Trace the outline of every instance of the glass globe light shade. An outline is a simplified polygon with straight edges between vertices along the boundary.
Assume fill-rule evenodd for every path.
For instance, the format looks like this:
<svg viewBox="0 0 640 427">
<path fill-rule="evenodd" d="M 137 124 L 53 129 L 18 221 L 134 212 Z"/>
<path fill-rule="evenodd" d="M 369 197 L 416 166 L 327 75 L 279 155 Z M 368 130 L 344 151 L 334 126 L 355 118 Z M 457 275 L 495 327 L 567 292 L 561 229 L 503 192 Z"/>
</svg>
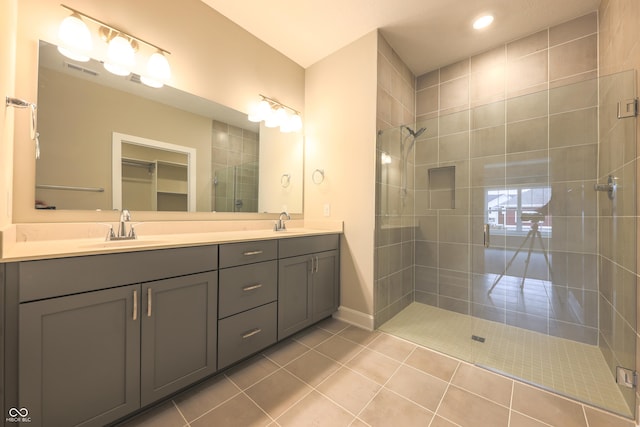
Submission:
<svg viewBox="0 0 640 427">
<path fill-rule="evenodd" d="M 146 85 L 156 88 L 163 87 L 164 83 L 168 82 L 171 76 L 171 71 L 167 58 L 160 52 L 156 52 L 151 55 L 147 64 L 147 74 L 142 76 L 141 77 L 141 81 Z"/>
<path fill-rule="evenodd" d="M 93 43 L 89 29 L 79 15 L 75 13 L 63 19 L 60 25 L 58 33 L 60 44 L 58 47 L 58 51 L 65 56 L 76 61 L 85 62 L 89 61 L 90 57 L 89 55 L 93 47 Z"/>
<path fill-rule="evenodd" d="M 276 110 L 275 114 L 276 118 L 275 119 L 277 122 L 277 126 L 281 126 L 287 123 L 289 116 L 287 112 L 284 107 L 280 107 Z"/>
<path fill-rule="evenodd" d="M 270 109 L 270 111 L 264 121 L 266 127 L 270 128 L 274 128 L 280 126 L 279 116 L 276 110 Z"/>
<path fill-rule="evenodd" d="M 301 130 L 302 128 L 302 120 L 300 115 L 298 114 L 297 114 L 290 116 L 288 126 L 289 132 L 297 132 Z"/>
<path fill-rule="evenodd" d="M 256 104 L 254 104 L 251 108 L 248 119 L 253 122 L 259 122 L 267 118 L 271 110 L 269 103 L 265 100 L 262 100 Z"/>
<path fill-rule="evenodd" d="M 125 76 L 129 75 L 131 69 L 135 63 L 135 51 L 129 40 L 119 35 L 110 40 L 107 50 L 107 55 L 108 59 L 104 64 L 104 68 L 111 73 L 121 76 Z"/>
</svg>

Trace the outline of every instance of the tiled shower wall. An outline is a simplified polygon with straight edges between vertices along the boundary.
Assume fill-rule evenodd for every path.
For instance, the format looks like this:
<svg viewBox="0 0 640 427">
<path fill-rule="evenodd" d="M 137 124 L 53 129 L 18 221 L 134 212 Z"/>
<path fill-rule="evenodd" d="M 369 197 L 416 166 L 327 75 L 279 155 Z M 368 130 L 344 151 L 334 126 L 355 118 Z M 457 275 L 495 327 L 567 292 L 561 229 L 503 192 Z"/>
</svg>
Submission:
<svg viewBox="0 0 640 427">
<path fill-rule="evenodd" d="M 597 256 L 596 225 L 596 196 L 592 189 L 597 177 L 597 16 L 595 12 L 420 76 L 417 80 L 416 126 L 428 128 L 417 144 L 415 155 L 415 216 L 417 223 L 415 254 L 415 300 L 439 307 L 549 334 L 596 344 L 598 336 L 596 265 Z M 553 260 L 553 289 L 545 290 L 550 278 L 543 255 L 539 250 L 526 277 L 541 280 L 527 284 L 526 292 L 540 290 L 531 300 L 525 300 L 517 284 L 488 296 L 487 277 L 500 273 L 525 236 L 511 236 L 497 229 L 492 232 L 493 255 L 483 247 L 484 202 L 487 188 L 522 188 L 551 187 L 555 199 L 549 204 L 553 220 L 553 233 L 543 240 Z M 455 166 L 455 209 L 433 209 L 428 174 L 429 169 Z M 507 276 L 522 276 L 521 260 L 507 272 Z"/>
<path fill-rule="evenodd" d="M 401 141 L 406 132 L 402 133 L 398 126 L 405 124 L 412 126 L 415 121 L 414 111 L 415 99 L 415 77 L 380 34 L 378 40 L 377 128 L 378 132 L 377 144 L 376 185 L 375 274 L 374 288 L 375 328 L 392 317 L 413 301 L 413 281 L 414 245 L 412 173 L 408 173 L 408 197 L 401 196 L 401 178 L 403 171 L 401 147 Z M 381 165 L 381 158 L 383 152 L 391 157 L 391 164 Z M 413 163 L 409 162 L 409 170 L 413 170 Z"/>
<path fill-rule="evenodd" d="M 258 133 L 247 130 L 214 120 L 212 124 L 212 163 L 211 167 L 212 173 L 212 211 L 225 212 L 258 212 L 258 166 L 259 144 Z M 241 206 L 237 201 L 241 199 Z"/>
<path fill-rule="evenodd" d="M 600 139 L 600 157 L 599 174 L 600 182 L 606 182 L 607 175 L 611 174 L 619 178 L 619 191 L 614 201 L 610 201 L 605 194 L 599 194 L 599 202 L 601 218 L 599 229 L 600 249 L 600 268 L 599 272 L 600 290 L 600 347 L 612 371 L 618 365 L 634 369 L 638 366 L 636 349 L 640 340 L 637 321 L 638 299 L 637 291 L 638 275 L 638 203 L 637 190 L 640 179 L 638 175 L 638 155 L 640 128 L 637 119 L 619 119 L 601 120 Z M 637 88 L 640 69 L 640 38 L 638 31 L 640 20 L 640 3 L 636 0 L 602 0 L 599 10 L 600 24 L 600 38 L 599 42 L 601 83 L 600 95 L 603 112 L 608 109 L 608 117 L 614 116 L 616 104 L 620 96 L 629 97 L 629 87 L 635 82 Z M 630 408 L 635 407 L 636 397 L 633 389 L 621 388 Z M 634 69 L 635 75 L 620 75 L 615 74 Z M 624 92 L 612 90 L 621 86 L 627 86 Z"/>
</svg>

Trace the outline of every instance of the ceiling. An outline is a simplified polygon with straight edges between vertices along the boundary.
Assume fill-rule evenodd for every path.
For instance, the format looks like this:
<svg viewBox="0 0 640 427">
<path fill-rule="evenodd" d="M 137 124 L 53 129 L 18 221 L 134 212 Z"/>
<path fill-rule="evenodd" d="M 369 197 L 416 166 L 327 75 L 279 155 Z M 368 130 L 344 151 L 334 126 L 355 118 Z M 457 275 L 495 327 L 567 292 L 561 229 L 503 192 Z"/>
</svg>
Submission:
<svg viewBox="0 0 640 427">
<path fill-rule="evenodd" d="M 202 1 L 305 68 L 379 27 L 384 37 L 416 76 L 540 30 L 596 10 L 601 0 L 311 0 L 202 0 Z M 472 20 L 488 11 L 496 17 L 493 26 L 477 32 L 471 28 Z"/>
</svg>

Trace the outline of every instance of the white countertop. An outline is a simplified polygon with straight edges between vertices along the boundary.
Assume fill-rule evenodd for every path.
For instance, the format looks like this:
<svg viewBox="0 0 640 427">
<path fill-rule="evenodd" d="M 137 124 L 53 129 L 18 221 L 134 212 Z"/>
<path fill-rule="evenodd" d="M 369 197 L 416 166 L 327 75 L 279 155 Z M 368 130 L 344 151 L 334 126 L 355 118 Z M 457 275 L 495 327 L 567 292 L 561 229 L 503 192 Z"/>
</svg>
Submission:
<svg viewBox="0 0 640 427">
<path fill-rule="evenodd" d="M 104 224 L 77 223 L 73 224 L 41 224 L 15 225 L 2 232 L 2 262 L 8 262 L 112 253 L 148 250 L 250 241 L 288 238 L 326 234 L 343 233 L 343 221 L 322 221 L 306 222 L 302 220 L 291 220 L 285 231 L 273 231 L 273 221 L 217 221 L 134 223 L 138 236 L 136 240 L 106 241 L 105 237 L 109 227 Z M 61 238 L 61 232 L 70 238 Z"/>
</svg>

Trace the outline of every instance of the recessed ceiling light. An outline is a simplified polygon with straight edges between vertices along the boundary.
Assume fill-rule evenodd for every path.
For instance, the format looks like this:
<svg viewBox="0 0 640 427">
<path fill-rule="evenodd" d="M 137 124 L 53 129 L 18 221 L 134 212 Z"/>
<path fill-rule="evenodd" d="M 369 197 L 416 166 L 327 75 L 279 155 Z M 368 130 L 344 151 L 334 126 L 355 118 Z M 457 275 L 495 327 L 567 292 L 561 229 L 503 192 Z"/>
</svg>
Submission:
<svg viewBox="0 0 640 427">
<path fill-rule="evenodd" d="M 485 28 L 491 24 L 495 18 L 491 15 L 484 15 L 475 20 L 473 24 L 473 28 L 477 30 Z"/>
</svg>

